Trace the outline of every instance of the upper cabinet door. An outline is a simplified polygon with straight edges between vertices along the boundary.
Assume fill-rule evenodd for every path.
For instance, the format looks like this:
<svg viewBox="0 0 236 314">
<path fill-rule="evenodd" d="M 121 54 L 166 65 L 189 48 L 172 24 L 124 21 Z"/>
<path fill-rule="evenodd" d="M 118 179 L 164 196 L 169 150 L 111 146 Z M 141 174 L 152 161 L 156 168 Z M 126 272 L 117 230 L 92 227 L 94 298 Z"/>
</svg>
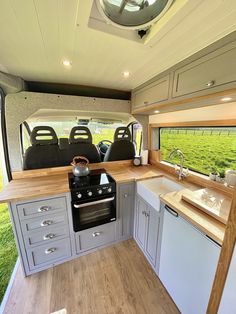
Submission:
<svg viewBox="0 0 236 314">
<path fill-rule="evenodd" d="M 175 71 L 174 76 L 174 81 L 173 88 L 172 97 L 176 97 L 186 95 L 193 93 L 215 88 L 214 90 L 217 91 L 225 88 L 225 84 L 229 84 L 236 81 L 236 42 L 233 42 L 183 67 Z M 213 90 L 208 92 L 213 93 Z M 223 84 L 222 88 L 219 87 Z M 228 87 L 231 88 L 230 84 Z"/>
<path fill-rule="evenodd" d="M 161 79 L 158 80 L 139 90 L 133 93 L 132 98 L 132 109 L 134 110 L 152 104 L 163 101 L 168 99 L 169 87 L 169 74 Z"/>
</svg>

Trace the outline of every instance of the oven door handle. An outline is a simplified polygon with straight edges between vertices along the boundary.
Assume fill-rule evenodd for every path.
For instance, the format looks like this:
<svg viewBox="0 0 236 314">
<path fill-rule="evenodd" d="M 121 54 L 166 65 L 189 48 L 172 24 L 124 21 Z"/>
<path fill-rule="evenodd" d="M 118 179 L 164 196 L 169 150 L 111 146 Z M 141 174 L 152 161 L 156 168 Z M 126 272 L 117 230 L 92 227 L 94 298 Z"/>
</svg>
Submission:
<svg viewBox="0 0 236 314">
<path fill-rule="evenodd" d="M 72 205 L 76 208 L 80 208 L 89 206 L 103 203 L 112 201 L 116 198 L 114 197 L 110 197 L 112 198 L 108 198 L 96 201 L 86 203 L 82 204 L 74 204 Z"/>
</svg>

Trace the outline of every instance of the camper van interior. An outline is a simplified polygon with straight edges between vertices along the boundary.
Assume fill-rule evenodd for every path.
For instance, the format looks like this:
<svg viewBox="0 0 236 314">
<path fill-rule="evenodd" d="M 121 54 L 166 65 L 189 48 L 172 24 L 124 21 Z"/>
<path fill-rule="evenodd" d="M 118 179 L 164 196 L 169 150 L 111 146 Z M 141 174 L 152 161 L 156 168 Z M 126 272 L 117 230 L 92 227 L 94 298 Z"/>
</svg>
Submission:
<svg viewBox="0 0 236 314">
<path fill-rule="evenodd" d="M 1 117 L 0 148 L 1 159 L 0 172 L 0 313 L 7 314 L 215 314 L 236 314 L 236 59 L 236 1 L 230 0 L 0 0 L 0 99 Z"/>
</svg>

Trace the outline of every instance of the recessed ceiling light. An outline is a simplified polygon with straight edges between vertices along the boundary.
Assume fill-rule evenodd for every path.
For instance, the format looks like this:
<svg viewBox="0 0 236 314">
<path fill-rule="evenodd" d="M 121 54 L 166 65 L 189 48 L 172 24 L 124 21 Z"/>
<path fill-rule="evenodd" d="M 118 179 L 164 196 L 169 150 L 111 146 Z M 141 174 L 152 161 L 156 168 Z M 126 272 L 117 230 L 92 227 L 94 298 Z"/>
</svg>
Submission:
<svg viewBox="0 0 236 314">
<path fill-rule="evenodd" d="M 157 114 L 161 112 L 159 110 L 155 110 L 155 111 L 153 112 Z"/>
<path fill-rule="evenodd" d="M 68 67 L 72 65 L 71 61 L 67 60 L 63 60 L 63 62 L 62 62 L 64 66 Z"/>
<path fill-rule="evenodd" d="M 128 71 L 124 71 L 123 74 L 124 77 L 127 78 L 130 76 L 130 72 Z"/>
<path fill-rule="evenodd" d="M 232 100 L 232 98 L 230 97 L 225 97 L 220 100 L 226 102 Z"/>
</svg>

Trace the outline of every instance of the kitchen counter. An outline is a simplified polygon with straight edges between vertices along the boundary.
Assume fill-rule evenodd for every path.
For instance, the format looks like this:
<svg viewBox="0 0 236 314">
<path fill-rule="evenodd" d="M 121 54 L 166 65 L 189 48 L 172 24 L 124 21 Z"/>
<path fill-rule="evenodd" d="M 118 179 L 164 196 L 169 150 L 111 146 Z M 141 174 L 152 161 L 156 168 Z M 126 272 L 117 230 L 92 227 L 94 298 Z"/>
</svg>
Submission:
<svg viewBox="0 0 236 314">
<path fill-rule="evenodd" d="M 69 192 L 68 177 L 71 167 L 64 167 L 64 169 L 55 168 L 41 170 L 40 175 L 38 170 L 32 171 L 24 172 L 23 178 L 14 179 L 8 184 L 4 188 L 0 194 L 0 203 L 9 202 L 56 195 Z M 225 230 L 225 225 L 193 206 L 187 203 L 181 199 L 182 193 L 181 191 L 177 192 L 171 192 L 161 196 L 161 200 L 179 213 L 179 215 L 191 222 L 203 232 L 211 237 L 220 244 L 222 244 Z M 178 182 L 177 178 L 159 169 L 155 166 L 151 165 L 136 167 L 130 165 L 130 163 L 125 163 L 118 162 L 108 164 L 108 163 L 92 165 L 91 169 L 103 168 L 113 176 L 117 183 L 123 183 L 165 176 L 177 182 Z M 180 182 L 187 188 L 193 190 L 201 188 L 200 186 L 194 185 L 185 181 Z"/>
<path fill-rule="evenodd" d="M 182 195 L 185 190 L 182 190 L 177 192 L 171 192 L 160 196 L 162 202 L 166 204 L 176 211 L 179 215 L 187 220 L 197 227 L 201 231 L 209 236 L 218 243 L 222 246 L 226 225 L 221 222 L 186 202 L 182 200 Z"/>
<path fill-rule="evenodd" d="M 67 172 L 55 174 L 54 173 L 46 175 L 36 176 L 31 176 L 17 179 L 13 180 L 5 186 L 0 194 L 0 203 L 35 198 L 42 196 L 56 195 L 69 192 L 68 176 Z M 163 176 L 163 172 L 158 170 L 155 166 L 150 165 L 137 167 L 131 166 L 121 165 L 117 166 L 113 165 L 105 166 L 100 164 L 99 166 L 106 169 L 113 177 L 117 183 L 131 182 L 137 180 L 141 180 L 161 176 Z M 34 171 L 31 171 L 32 174 Z"/>
</svg>

